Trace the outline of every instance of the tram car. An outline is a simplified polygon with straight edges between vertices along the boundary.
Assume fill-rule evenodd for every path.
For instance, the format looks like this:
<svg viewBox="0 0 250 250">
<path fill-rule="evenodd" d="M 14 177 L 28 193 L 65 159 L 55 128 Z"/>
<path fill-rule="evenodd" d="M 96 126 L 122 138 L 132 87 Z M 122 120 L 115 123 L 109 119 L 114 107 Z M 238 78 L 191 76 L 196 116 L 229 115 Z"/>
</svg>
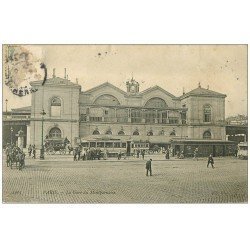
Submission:
<svg viewBox="0 0 250 250">
<path fill-rule="evenodd" d="M 238 145 L 238 158 L 241 159 L 248 159 L 248 146 L 247 142 L 240 142 Z"/>
<path fill-rule="evenodd" d="M 106 150 L 109 157 L 117 157 L 119 152 L 121 152 L 122 156 L 130 156 L 135 154 L 136 150 L 140 149 L 141 150 L 145 150 L 145 152 L 148 152 L 149 148 L 149 143 L 143 142 L 125 141 L 118 139 L 104 139 L 106 140 L 98 139 L 93 139 L 91 140 L 81 140 L 81 143 L 80 143 L 83 148 L 96 148 L 100 149 L 103 154 L 104 150 Z"/>
</svg>

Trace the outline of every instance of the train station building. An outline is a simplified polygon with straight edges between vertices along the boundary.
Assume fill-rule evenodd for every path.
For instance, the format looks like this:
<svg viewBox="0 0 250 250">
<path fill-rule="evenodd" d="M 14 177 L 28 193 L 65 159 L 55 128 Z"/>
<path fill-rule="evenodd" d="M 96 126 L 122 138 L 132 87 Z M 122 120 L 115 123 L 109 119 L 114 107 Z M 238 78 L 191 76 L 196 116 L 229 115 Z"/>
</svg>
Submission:
<svg viewBox="0 0 250 250">
<path fill-rule="evenodd" d="M 84 141 L 104 141 L 115 140 L 122 143 L 127 143 L 131 148 L 134 142 L 147 142 L 151 148 L 155 145 L 165 148 L 172 145 L 176 151 L 183 151 L 187 155 L 192 153 L 197 146 L 201 153 L 207 154 L 208 150 L 215 155 L 229 155 L 234 151 L 235 143 L 226 140 L 225 105 L 226 95 L 204 88 L 200 84 L 194 89 L 177 97 L 157 85 L 140 92 L 140 84 L 134 79 L 127 81 L 123 90 L 110 83 L 106 82 L 88 90 L 83 90 L 82 86 L 67 79 L 66 75 L 62 77 L 57 77 L 54 72 L 53 76 L 43 86 L 41 81 L 31 82 L 30 86 L 38 90 L 32 94 L 31 106 L 12 110 L 12 114 L 9 114 L 9 126 L 14 124 L 14 116 L 25 116 L 23 127 L 26 137 L 26 144 L 34 144 L 39 148 L 42 142 L 41 136 L 43 127 L 43 139 L 54 139 L 67 138 L 74 146 Z"/>
</svg>

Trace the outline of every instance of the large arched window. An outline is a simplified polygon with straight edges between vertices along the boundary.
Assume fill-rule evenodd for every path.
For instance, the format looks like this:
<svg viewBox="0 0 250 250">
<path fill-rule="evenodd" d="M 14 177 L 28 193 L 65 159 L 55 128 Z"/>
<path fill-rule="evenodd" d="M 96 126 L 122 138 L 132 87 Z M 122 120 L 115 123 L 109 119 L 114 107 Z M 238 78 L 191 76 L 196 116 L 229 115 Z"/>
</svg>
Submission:
<svg viewBox="0 0 250 250">
<path fill-rule="evenodd" d="M 122 130 L 118 132 L 118 135 L 125 135 L 124 130 L 123 132 Z"/>
<path fill-rule="evenodd" d="M 61 115 L 61 102 L 60 98 L 56 97 L 52 99 L 51 102 L 51 116 L 56 117 L 60 117 Z"/>
<path fill-rule="evenodd" d="M 150 99 L 146 102 L 145 107 L 152 108 L 166 108 L 167 106 L 166 102 L 162 99 L 157 97 L 155 97 Z"/>
<path fill-rule="evenodd" d="M 205 131 L 203 134 L 203 139 L 211 139 L 211 132 L 209 131 Z"/>
<path fill-rule="evenodd" d="M 62 137 L 61 130 L 59 128 L 56 127 L 52 128 L 49 132 L 49 138 L 55 139 L 60 138 Z"/>
<path fill-rule="evenodd" d="M 204 117 L 204 122 L 211 122 L 211 106 L 210 105 L 206 105 L 203 107 Z"/>
<path fill-rule="evenodd" d="M 120 103 L 117 98 L 112 95 L 111 95 L 106 94 L 102 95 L 95 100 L 94 104 L 105 106 L 105 105 L 110 106 L 115 106 L 120 105 Z"/>
</svg>

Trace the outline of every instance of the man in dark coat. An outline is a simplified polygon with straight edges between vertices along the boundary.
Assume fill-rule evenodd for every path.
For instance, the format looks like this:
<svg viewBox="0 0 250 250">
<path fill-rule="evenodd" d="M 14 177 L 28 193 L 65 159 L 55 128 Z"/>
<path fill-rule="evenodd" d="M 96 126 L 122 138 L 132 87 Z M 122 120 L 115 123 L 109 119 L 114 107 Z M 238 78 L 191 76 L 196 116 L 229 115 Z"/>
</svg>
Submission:
<svg viewBox="0 0 250 250">
<path fill-rule="evenodd" d="M 146 164 L 146 168 L 147 172 L 146 170 L 146 176 L 148 176 L 148 172 L 150 172 L 150 176 L 152 176 L 152 170 L 151 165 L 152 159 L 151 159 L 147 161 Z"/>
<path fill-rule="evenodd" d="M 208 158 L 207 169 L 209 166 L 209 164 L 211 164 L 213 169 L 214 167 L 214 161 L 211 153 L 210 156 Z"/>
<path fill-rule="evenodd" d="M 141 153 L 142 157 L 143 161 L 144 160 L 145 152 L 144 148 Z"/>
</svg>

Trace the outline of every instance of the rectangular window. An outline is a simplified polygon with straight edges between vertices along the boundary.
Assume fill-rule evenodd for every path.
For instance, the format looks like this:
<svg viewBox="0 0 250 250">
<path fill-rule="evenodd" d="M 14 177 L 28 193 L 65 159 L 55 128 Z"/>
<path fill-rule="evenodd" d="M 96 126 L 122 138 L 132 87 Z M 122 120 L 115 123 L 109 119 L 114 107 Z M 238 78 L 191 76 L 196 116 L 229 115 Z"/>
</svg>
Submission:
<svg viewBox="0 0 250 250">
<path fill-rule="evenodd" d="M 104 145 L 108 148 L 112 148 L 113 147 L 113 143 L 111 142 L 106 142 L 106 145 Z"/>
<path fill-rule="evenodd" d="M 114 144 L 114 148 L 120 148 L 120 142 L 115 142 Z"/>
<path fill-rule="evenodd" d="M 90 117 L 90 121 L 93 122 L 98 122 L 102 121 L 102 117 Z"/>
<path fill-rule="evenodd" d="M 211 114 L 205 114 L 204 117 L 204 122 L 211 122 Z"/>
<path fill-rule="evenodd" d="M 178 118 L 171 118 L 170 116 L 169 120 L 169 124 L 178 124 Z"/>
<path fill-rule="evenodd" d="M 89 147 L 89 143 L 87 142 L 82 142 L 81 144 L 84 148 L 88 148 Z"/>
<path fill-rule="evenodd" d="M 97 142 L 97 147 L 103 148 L 104 146 L 104 142 Z"/>
</svg>

